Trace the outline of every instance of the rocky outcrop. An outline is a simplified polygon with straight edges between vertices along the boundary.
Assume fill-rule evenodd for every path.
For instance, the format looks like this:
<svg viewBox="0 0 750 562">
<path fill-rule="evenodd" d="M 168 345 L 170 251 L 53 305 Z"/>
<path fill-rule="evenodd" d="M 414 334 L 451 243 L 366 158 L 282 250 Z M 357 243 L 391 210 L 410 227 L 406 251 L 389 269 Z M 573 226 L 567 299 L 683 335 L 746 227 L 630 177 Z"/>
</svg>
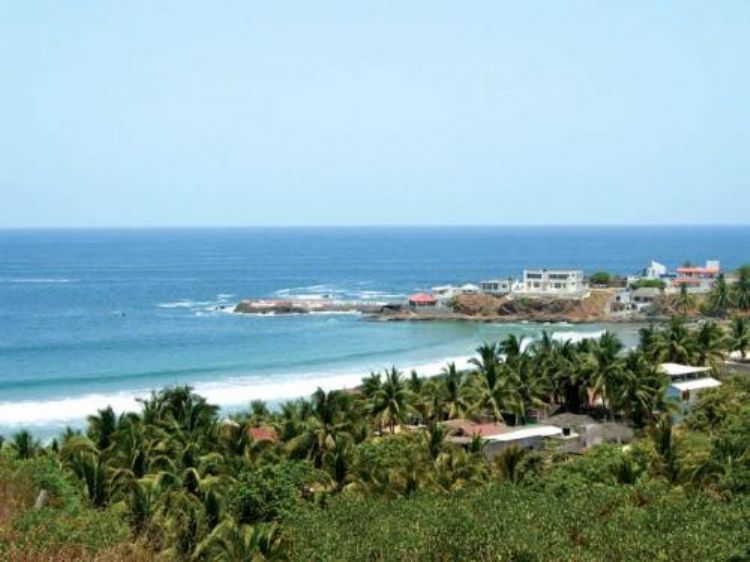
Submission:
<svg viewBox="0 0 750 562">
<path fill-rule="evenodd" d="M 517 322 L 521 321 L 544 322 L 596 322 L 612 320 L 610 309 L 615 293 L 614 289 L 595 289 L 584 299 L 542 297 L 524 297 L 514 296 L 498 297 L 486 294 L 464 295 L 458 296 L 452 301 L 450 309 L 438 310 L 412 311 L 381 315 L 380 319 L 391 320 L 463 320 L 493 322 Z"/>
</svg>

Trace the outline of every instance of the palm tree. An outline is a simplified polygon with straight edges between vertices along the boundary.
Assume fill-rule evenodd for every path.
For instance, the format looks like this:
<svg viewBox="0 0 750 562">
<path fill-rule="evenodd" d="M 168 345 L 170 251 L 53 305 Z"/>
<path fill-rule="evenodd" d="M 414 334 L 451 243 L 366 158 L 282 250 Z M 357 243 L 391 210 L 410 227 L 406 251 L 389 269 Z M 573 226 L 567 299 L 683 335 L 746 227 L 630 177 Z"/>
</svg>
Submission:
<svg viewBox="0 0 750 562">
<path fill-rule="evenodd" d="M 680 291 L 674 302 L 677 310 L 683 315 L 687 315 L 694 305 L 694 298 L 690 294 L 686 283 L 682 283 L 680 286 Z"/>
<path fill-rule="evenodd" d="M 443 404 L 448 419 L 462 418 L 466 416 L 470 410 L 471 406 L 468 395 L 470 390 L 465 375 L 457 369 L 454 362 L 450 362 L 442 371 L 443 376 L 442 395 Z"/>
<path fill-rule="evenodd" d="M 68 443 L 65 447 L 62 454 L 66 461 L 66 465 L 83 484 L 85 494 L 92 506 L 96 508 L 102 508 L 109 502 L 111 490 L 110 486 L 109 469 L 101 457 L 96 454 L 93 444 L 81 441 Z"/>
<path fill-rule="evenodd" d="M 507 374 L 508 366 L 490 362 L 488 362 L 475 379 L 475 383 L 473 391 L 475 406 L 480 409 L 488 410 L 497 421 L 503 420 L 502 413 L 511 403 L 518 401 L 518 395 L 510 384 L 510 378 Z"/>
<path fill-rule="evenodd" d="M 734 288 L 736 307 L 742 311 L 750 311 L 750 265 L 744 265 L 737 270 L 738 278 Z"/>
<path fill-rule="evenodd" d="M 21 430 L 13 435 L 10 446 L 14 451 L 17 459 L 29 459 L 38 455 L 40 451 L 40 444 L 28 430 Z"/>
<path fill-rule="evenodd" d="M 88 435 L 91 440 L 99 451 L 105 451 L 111 445 L 113 436 L 117 428 L 118 419 L 115 413 L 111 406 L 107 406 L 107 408 L 98 410 L 97 414 L 88 416 Z"/>
<path fill-rule="evenodd" d="M 655 455 L 651 468 L 653 473 L 663 477 L 670 483 L 675 483 L 680 477 L 681 472 L 676 440 L 673 428 L 672 416 L 666 413 L 661 415 L 655 424 L 650 427 L 649 435 Z"/>
<path fill-rule="evenodd" d="M 485 342 L 476 349 L 476 352 L 479 356 L 479 358 L 472 357 L 469 361 L 469 363 L 475 366 L 480 371 L 485 371 L 497 366 L 500 361 L 499 355 L 500 351 L 497 345 L 498 344 Z"/>
<path fill-rule="evenodd" d="M 390 429 L 391 433 L 394 433 L 396 424 L 405 421 L 409 408 L 409 393 L 403 382 L 402 375 L 394 366 L 390 370 L 386 370 L 384 382 L 373 398 L 371 409 L 371 413 L 377 418 L 380 424 L 387 425 Z"/>
<path fill-rule="evenodd" d="M 408 382 L 408 389 L 413 395 L 417 396 L 423 392 L 425 384 L 425 378 L 419 376 L 416 370 L 412 370 Z"/>
<path fill-rule="evenodd" d="M 639 328 L 639 349 L 647 355 L 652 360 L 656 361 L 659 348 L 659 333 L 652 322 L 648 327 Z"/>
<path fill-rule="evenodd" d="M 197 560 L 209 559 L 219 562 L 258 562 L 270 560 L 283 560 L 279 528 L 274 524 L 266 527 L 260 526 L 239 525 L 230 519 L 224 519 L 197 547 L 192 559 Z"/>
<path fill-rule="evenodd" d="M 600 339 L 593 344 L 585 368 L 588 372 L 588 378 L 591 382 L 594 393 L 602 399 L 604 406 L 610 410 L 610 414 L 614 415 L 614 408 L 616 404 L 616 390 L 622 379 L 624 365 L 620 354 L 624 346 L 615 335 L 610 332 L 605 332 Z"/>
<path fill-rule="evenodd" d="M 499 481 L 512 484 L 517 484 L 525 477 L 524 461 L 529 453 L 527 449 L 517 445 L 512 445 L 505 448 L 496 455 L 493 460 L 493 469 Z"/>
<path fill-rule="evenodd" d="M 554 388 L 553 392 L 557 401 L 561 401 L 566 411 L 579 413 L 588 402 L 588 373 L 583 363 L 582 355 L 569 340 L 557 345 L 555 356 L 552 362 L 551 369 L 553 373 L 552 378 Z"/>
<path fill-rule="evenodd" d="M 203 397 L 193 392 L 191 386 L 177 386 L 165 389 L 158 393 L 153 393 L 151 399 L 142 401 L 144 421 L 155 423 L 189 434 L 204 432 L 209 426 L 215 424 L 217 420 L 218 406 L 209 404 Z"/>
<path fill-rule="evenodd" d="M 627 354 L 624 361 L 623 375 L 616 390 L 616 399 L 618 407 L 636 427 L 642 427 L 653 419 L 656 412 L 661 411 L 668 411 L 670 407 L 665 395 L 669 380 L 648 357 L 641 350 L 634 350 Z"/>
<path fill-rule="evenodd" d="M 516 424 L 525 424 L 528 410 L 530 408 L 545 408 L 545 397 L 549 396 L 553 387 L 548 377 L 542 376 L 535 360 L 525 351 L 507 366 L 511 382 L 516 398 L 510 405 L 516 419 Z"/>
<path fill-rule="evenodd" d="M 710 307 L 712 312 L 720 316 L 724 316 L 728 310 L 733 307 L 733 296 L 726 281 L 724 273 L 720 273 L 709 296 Z"/>
<path fill-rule="evenodd" d="M 724 343 L 724 334 L 720 327 L 714 322 L 703 322 L 695 336 L 695 356 L 699 365 L 703 366 L 708 365 L 714 366 L 723 359 Z"/>
<path fill-rule="evenodd" d="M 261 400 L 253 400 L 250 404 L 251 411 L 250 420 L 253 426 L 261 425 L 267 421 L 271 414 L 265 401 Z"/>
<path fill-rule="evenodd" d="M 486 481 L 486 463 L 483 457 L 459 448 L 454 448 L 439 455 L 434 459 L 435 484 L 438 489 L 448 493 L 454 492 L 463 488 L 479 484 Z"/>
<path fill-rule="evenodd" d="M 743 360 L 746 358 L 746 352 L 750 345 L 750 326 L 747 317 L 739 315 L 736 315 L 732 321 L 730 341 L 732 351 L 739 351 Z"/>
<path fill-rule="evenodd" d="M 318 388 L 312 397 L 310 414 L 302 423 L 301 433 L 287 442 L 286 448 L 292 457 L 311 459 L 317 469 L 321 467 L 325 453 L 334 449 L 339 440 L 352 438 L 349 432 L 350 426 L 344 415 L 345 397 L 340 391 L 334 391 L 326 392 Z"/>
<path fill-rule="evenodd" d="M 523 336 L 519 337 L 514 334 L 510 334 L 501 342 L 499 348 L 504 357 L 504 361 L 511 364 L 517 360 L 522 356 L 524 348 L 523 342 L 524 338 Z"/>
<path fill-rule="evenodd" d="M 437 459 L 440 454 L 444 451 L 445 439 L 447 435 L 447 428 L 441 424 L 436 424 L 427 431 L 421 433 L 424 447 L 427 451 L 429 457 L 433 460 Z"/>
<path fill-rule="evenodd" d="M 362 379 L 361 391 L 364 396 L 369 399 L 372 399 L 382 386 L 382 379 L 380 373 L 371 373 L 369 376 Z"/>
<path fill-rule="evenodd" d="M 685 324 L 684 319 L 677 317 L 673 317 L 668 329 L 659 331 L 653 346 L 654 351 L 653 356 L 654 360 L 661 362 L 691 363 L 695 353 L 695 342 Z"/>
</svg>

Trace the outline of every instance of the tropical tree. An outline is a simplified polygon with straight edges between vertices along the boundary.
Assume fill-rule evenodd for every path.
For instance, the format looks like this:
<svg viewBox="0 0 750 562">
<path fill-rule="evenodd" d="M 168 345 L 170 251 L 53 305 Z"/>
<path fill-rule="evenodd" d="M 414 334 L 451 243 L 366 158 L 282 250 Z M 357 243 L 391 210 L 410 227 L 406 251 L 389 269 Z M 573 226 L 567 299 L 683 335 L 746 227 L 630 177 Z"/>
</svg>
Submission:
<svg viewBox="0 0 750 562">
<path fill-rule="evenodd" d="M 745 360 L 747 349 L 750 348 L 750 322 L 746 316 L 736 315 L 732 321 L 730 339 L 730 347 L 731 351 L 739 351 L 743 360 Z"/>
<path fill-rule="evenodd" d="M 692 363 L 695 353 L 695 342 L 690 333 L 685 323 L 685 320 L 679 317 L 673 317 L 668 328 L 659 331 L 653 343 L 651 355 L 654 361 L 661 362 Z"/>
<path fill-rule="evenodd" d="M 224 519 L 197 547 L 192 559 L 197 560 L 210 560 L 220 562 L 256 562 L 286 559 L 283 555 L 280 531 L 278 525 L 259 526 L 239 525 L 230 519 Z"/>
<path fill-rule="evenodd" d="M 721 328 L 715 322 L 703 322 L 695 335 L 694 342 L 696 362 L 700 365 L 707 365 L 714 366 L 723 359 L 725 346 L 725 337 Z"/>
<path fill-rule="evenodd" d="M 379 424 L 389 426 L 391 433 L 394 433 L 396 425 L 405 421 L 410 408 L 409 401 L 409 392 L 403 382 L 402 374 L 393 366 L 390 370 L 386 370 L 385 375 L 385 379 L 382 385 L 375 394 L 372 401 L 371 410 L 371 414 L 377 419 Z"/>
<path fill-rule="evenodd" d="M 737 272 L 738 278 L 734 288 L 735 298 L 734 298 L 737 308 L 741 311 L 750 311 L 750 263 L 739 268 Z"/>
<path fill-rule="evenodd" d="M 617 398 L 616 391 L 622 380 L 624 365 L 620 354 L 624 346 L 615 335 L 607 331 L 594 343 L 586 360 L 585 368 L 588 374 L 588 379 L 595 394 L 601 398 L 605 407 L 609 409 L 611 414 L 614 414 L 613 408 L 616 404 Z"/>
<path fill-rule="evenodd" d="M 347 406 L 346 397 L 339 391 L 326 392 L 318 388 L 312 397 L 310 415 L 303 422 L 300 434 L 288 441 L 286 447 L 291 457 L 311 459 L 316 468 L 321 468 L 325 453 L 334 449 L 338 441 L 351 438 L 350 430 L 351 426 L 345 415 L 345 410 Z"/>
<path fill-rule="evenodd" d="M 675 483 L 681 478 L 681 469 L 676 436 L 673 427 L 673 420 L 671 414 L 662 414 L 658 419 L 650 428 L 648 433 L 651 443 L 654 455 L 651 463 L 651 470 L 654 475 L 663 477 L 670 483 Z"/>
<path fill-rule="evenodd" d="M 14 451 L 15 455 L 18 459 L 29 459 L 37 455 L 41 452 L 41 448 L 40 444 L 28 430 L 21 430 L 13 435 L 10 444 L 11 449 Z"/>
<path fill-rule="evenodd" d="M 455 363 L 451 362 L 442 370 L 442 404 L 445 409 L 445 413 L 448 419 L 463 418 L 470 412 L 471 408 L 469 383 L 463 372 L 457 370 Z"/>
<path fill-rule="evenodd" d="M 88 416 L 88 435 L 91 440 L 99 451 L 105 451 L 112 443 L 112 439 L 118 424 L 117 416 L 111 406 L 104 409 L 99 409 L 96 415 Z"/>
<path fill-rule="evenodd" d="M 493 472 L 497 480 L 504 483 L 514 484 L 518 484 L 526 477 L 529 467 L 526 461 L 531 457 L 529 450 L 517 445 L 511 445 L 503 449 L 493 458 L 492 465 Z"/>
<path fill-rule="evenodd" d="M 623 365 L 623 372 L 616 391 L 616 398 L 617 408 L 637 427 L 642 427 L 654 420 L 655 415 L 659 412 L 670 411 L 671 405 L 667 402 L 665 394 L 669 380 L 648 357 L 641 350 L 633 350 L 626 354 Z"/>
<path fill-rule="evenodd" d="M 728 285 L 724 274 L 720 273 L 709 296 L 709 303 L 711 312 L 720 316 L 724 316 L 733 306 L 733 295 Z"/>
<path fill-rule="evenodd" d="M 688 290 L 688 287 L 686 283 L 682 283 L 678 294 L 674 301 L 676 309 L 683 315 L 687 315 L 694 306 L 695 300 Z"/>
</svg>

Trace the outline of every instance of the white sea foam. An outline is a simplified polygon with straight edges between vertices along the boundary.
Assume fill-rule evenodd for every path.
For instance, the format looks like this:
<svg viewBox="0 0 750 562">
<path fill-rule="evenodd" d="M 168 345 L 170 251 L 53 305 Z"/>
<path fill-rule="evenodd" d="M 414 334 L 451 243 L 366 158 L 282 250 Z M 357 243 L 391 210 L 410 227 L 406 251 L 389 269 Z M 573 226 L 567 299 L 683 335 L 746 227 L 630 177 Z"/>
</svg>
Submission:
<svg viewBox="0 0 750 562">
<path fill-rule="evenodd" d="M 336 373 L 312 372 L 278 376 L 239 377 L 217 382 L 200 381 L 191 383 L 195 390 L 210 402 L 225 408 L 244 406 L 254 399 L 269 400 L 292 399 L 310 395 L 319 387 L 325 390 L 355 388 L 370 371 L 357 370 Z M 62 426 L 79 422 L 109 404 L 117 412 L 138 411 L 141 407 L 136 399 L 148 397 L 151 391 L 144 389 L 110 394 L 94 393 L 78 396 L 19 402 L 0 402 L 0 427 L 39 427 Z M 470 368 L 469 360 L 471 356 L 458 356 L 400 368 L 406 375 L 415 369 L 420 375 L 429 377 L 437 375 L 452 360 L 460 370 Z"/>
<path fill-rule="evenodd" d="M 0 279 L 0 283 L 27 284 L 58 284 L 71 283 L 74 281 L 72 279 L 62 278 L 3 278 L 5 279 Z"/>
<path fill-rule="evenodd" d="M 577 343 L 586 339 L 600 339 L 606 330 L 599 330 L 597 331 L 586 332 L 568 331 L 553 332 L 552 338 L 559 341 L 569 341 L 572 343 Z"/>
</svg>

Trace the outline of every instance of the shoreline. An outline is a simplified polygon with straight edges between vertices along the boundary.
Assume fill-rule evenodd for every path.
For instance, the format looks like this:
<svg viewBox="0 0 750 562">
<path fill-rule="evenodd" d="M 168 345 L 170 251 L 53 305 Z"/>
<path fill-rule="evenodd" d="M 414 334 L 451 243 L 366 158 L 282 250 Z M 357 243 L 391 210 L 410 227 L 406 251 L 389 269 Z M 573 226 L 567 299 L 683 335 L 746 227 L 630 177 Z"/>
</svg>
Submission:
<svg viewBox="0 0 750 562">
<path fill-rule="evenodd" d="M 188 385 L 227 415 L 242 408 L 247 408 L 252 400 L 260 399 L 270 404 L 309 396 L 319 387 L 325 390 L 350 390 L 359 386 L 370 370 L 352 368 L 346 371 L 334 372 L 312 372 L 274 381 L 264 377 L 233 377 L 220 382 L 198 381 L 179 383 Z M 117 414 L 140 410 L 138 399 L 149 397 L 151 392 L 172 385 L 164 385 L 149 389 L 125 390 L 109 394 L 91 393 L 74 396 L 7 402 L 0 402 L 0 434 L 7 434 L 26 428 L 44 430 L 43 433 L 56 433 L 66 426 L 79 427 L 83 425 L 88 415 L 95 414 L 97 410 L 111 405 Z M 421 376 L 432 377 L 437 376 L 448 362 L 455 362 L 458 368 L 468 368 L 468 360 L 474 355 L 456 355 L 411 364 L 403 367 L 394 365 L 406 375 L 415 369 Z M 392 365 L 381 365 L 380 370 Z"/>
<path fill-rule="evenodd" d="M 421 376 L 429 378 L 439 375 L 447 363 L 454 362 L 459 369 L 470 368 L 469 359 L 475 356 L 474 352 L 470 354 L 443 355 L 433 359 L 415 360 L 403 365 L 388 360 L 376 369 L 351 367 L 332 371 L 314 371 L 281 375 L 275 380 L 269 375 L 232 377 L 219 381 L 187 381 L 177 384 L 187 384 L 211 403 L 218 405 L 225 416 L 248 407 L 252 400 L 260 399 L 272 406 L 284 401 L 307 397 L 319 387 L 325 390 L 350 390 L 360 386 L 363 378 L 370 374 L 394 366 L 407 377 L 413 369 Z M 141 409 L 138 399 L 149 397 L 151 392 L 172 385 L 166 384 L 150 388 L 139 388 L 108 393 L 96 392 L 71 396 L 63 396 L 29 400 L 0 402 L 0 434 L 8 434 L 26 428 L 37 434 L 54 435 L 67 426 L 82 427 L 88 415 L 95 414 L 97 410 L 111 405 L 118 414 Z M 576 330 L 576 326 L 568 323 L 556 323 L 550 330 L 554 337 L 575 340 L 599 337 L 606 327 L 596 330 Z M 483 342 L 477 340 L 476 347 Z"/>
<path fill-rule="evenodd" d="M 438 315 L 401 313 L 370 315 L 365 315 L 365 320 L 376 322 L 462 322 L 496 324 L 526 324 L 539 325 L 560 324 L 583 325 L 606 324 L 634 324 L 665 323 L 671 319 L 667 316 L 642 316 L 595 318 L 588 318 L 562 317 L 558 316 L 540 317 L 496 315 L 476 315 L 451 312 Z"/>
</svg>

